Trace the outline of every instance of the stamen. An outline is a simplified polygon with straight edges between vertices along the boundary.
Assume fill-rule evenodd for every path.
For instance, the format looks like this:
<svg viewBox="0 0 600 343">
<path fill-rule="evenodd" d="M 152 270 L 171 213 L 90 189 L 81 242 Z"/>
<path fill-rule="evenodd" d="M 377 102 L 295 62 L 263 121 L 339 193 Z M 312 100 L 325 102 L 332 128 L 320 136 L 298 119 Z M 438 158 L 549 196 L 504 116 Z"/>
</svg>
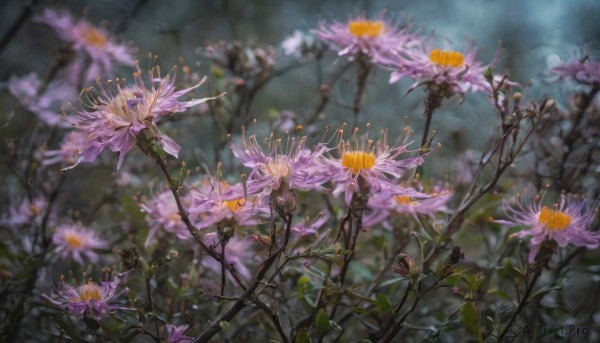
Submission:
<svg viewBox="0 0 600 343">
<path fill-rule="evenodd" d="M 73 247 L 74 248 L 80 248 L 84 246 L 85 242 L 84 238 L 77 234 L 77 233 L 70 232 L 66 234 L 65 240 L 69 246 Z"/>
<path fill-rule="evenodd" d="M 460 52 L 454 51 L 443 51 L 439 49 L 433 49 L 430 54 L 430 61 L 436 64 L 447 67 L 457 68 L 463 65 L 464 61 L 464 56 Z"/>
<path fill-rule="evenodd" d="M 83 285 L 79 287 L 79 293 L 80 301 L 84 301 L 86 302 L 90 300 L 100 301 L 101 299 L 100 290 L 98 286 L 90 280 L 88 283 Z"/>
<path fill-rule="evenodd" d="M 378 36 L 382 33 L 383 29 L 383 23 L 380 21 L 359 20 L 355 21 L 349 21 L 348 28 L 351 33 L 356 36 L 359 37 L 367 36 L 373 38 Z"/>
<path fill-rule="evenodd" d="M 401 195 L 403 196 L 396 196 L 395 198 L 396 202 L 400 205 L 408 205 L 412 204 L 411 198 L 410 197 L 406 195 Z"/>
<path fill-rule="evenodd" d="M 266 165 L 267 172 L 274 177 L 279 177 L 283 178 L 288 177 L 291 171 L 291 167 L 285 158 L 281 156 L 278 156 L 274 159 L 269 161 Z"/>
<path fill-rule="evenodd" d="M 373 153 L 369 152 L 357 151 L 351 152 L 346 152 L 342 154 L 342 164 L 343 166 L 352 170 L 353 174 L 356 174 L 362 170 L 369 169 L 373 167 L 375 163 L 375 157 Z"/>
<path fill-rule="evenodd" d="M 84 36 L 85 41 L 94 46 L 99 47 L 104 47 L 106 44 L 108 40 L 105 34 L 104 34 L 97 29 L 92 27 L 90 27 L 85 31 Z"/>
<path fill-rule="evenodd" d="M 227 206 L 231 212 L 235 212 L 242 208 L 245 204 L 246 200 L 243 198 L 239 198 L 241 199 L 237 199 L 226 201 L 224 201 L 225 206 Z"/>
<path fill-rule="evenodd" d="M 547 229 L 557 231 L 561 231 L 565 230 L 572 220 L 571 216 L 559 210 L 554 210 L 550 209 L 545 205 L 541 210 L 538 215 L 538 219 L 539 223 L 543 224 Z"/>
</svg>

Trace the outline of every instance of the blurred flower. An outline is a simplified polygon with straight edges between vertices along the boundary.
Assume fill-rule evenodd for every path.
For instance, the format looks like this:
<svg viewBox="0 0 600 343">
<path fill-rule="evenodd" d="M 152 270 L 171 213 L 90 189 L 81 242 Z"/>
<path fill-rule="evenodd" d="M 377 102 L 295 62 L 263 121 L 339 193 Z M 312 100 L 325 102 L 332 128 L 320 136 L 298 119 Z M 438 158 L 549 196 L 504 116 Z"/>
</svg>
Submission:
<svg viewBox="0 0 600 343">
<path fill-rule="evenodd" d="M 238 157 L 244 166 L 252 169 L 249 179 L 253 188 L 248 187 L 251 193 L 255 189 L 269 193 L 273 190 L 278 190 L 284 182 L 292 189 L 301 190 L 321 189 L 323 184 L 332 178 L 322 172 L 322 165 L 319 161 L 328 148 L 319 143 L 313 152 L 306 147 L 306 137 L 297 138 L 293 137 L 288 139 L 285 152 L 281 151 L 281 139 L 274 139 L 271 133 L 267 147 L 268 151 L 265 155 L 254 134 L 247 138 L 243 135 L 241 144 L 232 144 L 233 153 Z"/>
<path fill-rule="evenodd" d="M 192 214 L 198 214 L 198 220 L 194 225 L 200 229 L 209 227 L 213 224 L 250 226 L 258 224 L 260 221 L 256 218 L 270 213 L 268 202 L 254 194 L 247 194 L 241 184 L 230 185 L 213 177 L 205 188 L 197 191 L 193 194 L 194 202 L 189 211 Z"/>
<path fill-rule="evenodd" d="M 434 219 L 436 213 L 447 212 L 446 204 L 451 196 L 451 193 L 442 189 L 435 189 L 430 193 L 424 193 L 415 191 L 408 194 L 399 194 L 390 196 L 388 192 L 375 193 L 368 201 L 368 208 L 374 211 L 367 214 L 364 219 L 365 227 L 370 227 L 375 225 L 386 219 L 391 212 L 399 214 L 408 214 L 413 216 L 422 215 L 426 215 Z"/>
<path fill-rule="evenodd" d="M 154 144 L 157 140 L 160 147 L 169 154 L 177 158 L 180 146 L 170 138 L 158 132 L 156 124 L 160 116 L 167 116 L 178 112 L 182 112 L 191 107 L 215 98 L 196 99 L 182 102 L 177 99 L 201 85 L 204 79 L 196 85 L 179 91 L 175 91 L 175 75 L 178 68 L 174 68 L 170 74 L 161 79 L 159 67 L 152 68 L 149 76 L 151 83 L 151 89 L 146 88 L 141 76 L 141 72 L 139 68 L 134 74 L 135 84 L 129 87 L 122 88 L 119 78 L 113 88 L 113 83 L 109 82 L 107 89 L 98 81 L 100 91 L 97 97 L 91 97 L 92 89 L 87 89 L 85 93 L 89 104 L 89 111 L 84 108 L 77 114 L 79 121 L 76 125 L 88 133 L 88 141 L 81 149 L 81 155 L 75 165 L 65 169 L 71 169 L 81 162 L 93 162 L 107 145 L 112 151 L 120 153 L 117 169 L 121 167 L 125 154 L 132 149 L 140 132 L 144 131 L 149 137 L 143 136 Z"/>
<path fill-rule="evenodd" d="M 338 55 L 343 56 L 348 56 L 351 60 L 360 55 L 368 56 L 374 62 L 385 65 L 389 65 L 398 61 L 399 57 L 404 54 L 404 50 L 410 48 L 418 42 L 413 35 L 408 32 L 408 25 L 403 25 L 398 21 L 384 20 L 382 15 L 378 20 L 368 20 L 363 16 L 349 19 L 347 23 L 335 22 L 328 24 L 322 22 L 319 29 L 313 31 L 321 40 L 338 50 Z"/>
<path fill-rule="evenodd" d="M 98 254 L 93 250 L 107 248 L 108 246 L 107 242 L 98 237 L 95 231 L 75 224 L 63 224 L 56 227 L 55 232 L 52 238 L 53 243 L 56 247 L 56 251 L 61 258 L 66 259 L 72 259 L 81 265 L 85 265 L 82 257 L 89 259 L 92 263 L 96 263 L 98 260 Z"/>
<path fill-rule="evenodd" d="M 489 99 L 493 106 L 498 106 L 501 111 L 505 111 L 509 105 L 510 96 L 512 95 L 512 99 L 515 104 L 519 104 L 522 99 L 522 93 L 510 92 L 516 88 L 523 88 L 519 83 L 508 80 L 506 76 L 502 75 L 494 75 L 492 79 L 493 89 L 497 89 L 496 95 L 497 99 L 494 98 L 494 92 L 492 91 L 489 95 Z M 514 94 L 521 94 L 515 97 Z"/>
<path fill-rule="evenodd" d="M 428 40 L 406 54 L 406 59 L 400 59 L 396 65 L 396 69 L 391 75 L 389 82 L 394 83 L 405 76 L 417 81 L 407 90 L 408 94 L 421 85 L 425 85 L 429 92 L 434 93 L 440 98 L 448 98 L 458 93 L 462 98 L 467 91 L 480 92 L 491 94 L 491 87 L 484 75 L 485 71 L 493 62 L 489 65 L 484 65 L 476 59 L 476 49 L 473 45 L 463 53 L 458 51 L 444 50 L 434 47 L 433 42 Z"/>
<path fill-rule="evenodd" d="M 127 287 L 119 291 L 118 290 L 124 274 L 120 274 L 111 282 L 103 282 L 99 285 L 95 283 L 90 279 L 87 283 L 74 287 L 67 285 L 63 280 L 62 287 L 53 298 L 44 294 L 43 296 L 54 304 L 60 306 L 73 315 L 83 315 L 99 321 L 105 315 L 112 311 L 130 309 L 129 307 L 118 304 L 114 304 L 116 298 L 128 292 Z"/>
<path fill-rule="evenodd" d="M 527 201 L 525 204 L 521 198 L 514 207 L 505 203 L 505 211 L 510 220 L 496 220 L 497 223 L 510 226 L 522 226 L 530 227 L 512 235 L 519 238 L 531 236 L 531 243 L 532 247 L 529 256 L 529 262 L 533 263 L 538 252 L 544 241 L 555 241 L 561 248 L 569 244 L 590 249 L 596 249 L 600 242 L 600 234 L 596 231 L 590 231 L 589 227 L 593 223 L 596 213 L 596 209 L 588 209 L 586 200 L 577 200 L 561 196 L 560 200 L 551 208 L 541 205 L 543 195 L 539 202 Z"/>
<path fill-rule="evenodd" d="M 46 24 L 53 28 L 61 39 L 70 44 L 73 50 L 84 54 L 89 57 L 90 63 L 83 59 L 76 61 L 72 68 L 72 72 L 75 80 L 79 79 L 80 75 L 84 75 L 84 83 L 95 79 L 101 75 L 108 75 L 112 73 L 113 64 L 126 65 L 131 65 L 134 61 L 132 49 L 126 45 L 116 43 L 113 37 L 103 28 L 94 26 L 84 19 L 78 19 L 66 10 L 62 10 L 46 8 L 42 14 L 34 19 L 35 21 Z"/>
<path fill-rule="evenodd" d="M 185 334 L 189 329 L 189 325 L 181 325 L 177 326 L 170 324 L 166 324 L 167 334 L 167 343 L 191 343 L 194 337 L 186 336 Z"/>
<path fill-rule="evenodd" d="M 240 89 L 250 88 L 263 85 L 265 81 L 269 79 L 274 68 L 277 53 L 275 49 L 271 47 L 265 49 L 249 47 L 238 41 L 232 42 L 226 42 L 222 41 L 217 43 L 209 43 L 204 50 L 204 55 L 213 63 L 217 66 L 229 72 L 233 78 L 232 82 Z"/>
<path fill-rule="evenodd" d="M 252 240 L 247 238 L 239 239 L 234 236 L 229 238 L 225 248 L 225 260 L 229 263 L 233 265 L 242 277 L 248 280 L 251 279 L 251 273 L 247 266 L 248 262 L 252 260 L 255 254 L 250 248 L 254 243 Z M 205 244 L 210 247 L 214 247 L 216 251 L 221 251 L 221 243 L 216 232 L 206 233 L 203 239 Z M 202 259 L 202 265 L 218 274 L 221 274 L 221 263 L 212 258 L 207 257 L 207 258 Z"/>
<path fill-rule="evenodd" d="M 317 235 L 320 228 L 330 219 L 331 215 L 327 209 L 318 213 L 312 220 L 308 217 L 306 217 L 299 223 L 293 226 L 292 226 L 291 230 L 298 233 L 300 236 Z"/>
<path fill-rule="evenodd" d="M 296 57 L 301 57 L 302 53 L 302 45 L 304 40 L 304 36 L 302 32 L 296 29 L 293 34 L 284 40 L 281 44 L 283 50 L 285 55 L 292 55 Z"/>
<path fill-rule="evenodd" d="M 59 113 L 61 105 L 77 98 L 77 95 L 73 87 L 64 82 L 59 81 L 51 82 L 42 94 L 40 94 L 42 83 L 37 74 L 31 72 L 29 75 L 21 77 L 12 76 L 8 83 L 8 88 L 10 92 L 20 103 L 23 107 L 37 116 L 37 118 L 47 125 L 66 127 L 71 125 L 62 120 Z"/>
<path fill-rule="evenodd" d="M 331 175 L 334 186 L 333 194 L 338 196 L 343 190 L 345 202 L 349 205 L 354 193 L 359 191 L 364 186 L 368 186 L 371 193 L 385 192 L 389 195 L 407 192 L 403 188 L 395 184 L 389 177 L 398 178 L 402 177 L 405 171 L 423 163 L 425 155 L 400 160 L 396 159 L 402 154 L 409 151 L 405 148 L 411 143 L 406 143 L 410 135 L 406 136 L 402 143 L 389 147 L 387 139 L 387 130 L 382 130 L 380 138 L 375 142 L 369 138 L 368 131 L 361 139 L 357 137 L 358 127 L 353 132 L 352 140 L 343 140 L 343 130 L 339 129 L 338 158 L 330 158 L 326 160 L 327 172 Z"/>
<path fill-rule="evenodd" d="M 8 213 L 4 213 L 0 223 L 10 226 L 16 226 L 35 223 L 36 224 L 41 224 L 43 216 L 47 207 L 47 200 L 43 197 L 37 197 L 31 202 L 25 198 L 17 205 L 10 204 L 12 205 L 8 207 Z M 50 223 L 56 221 L 56 216 L 53 211 L 50 215 Z"/>
<path fill-rule="evenodd" d="M 60 149 L 43 151 L 42 155 L 44 159 L 42 163 L 44 165 L 49 165 L 57 163 L 72 165 L 72 164 L 76 163 L 81 153 L 81 147 L 86 144 L 88 135 L 85 131 L 77 130 L 72 130 L 66 134 L 61 143 Z"/>
<path fill-rule="evenodd" d="M 294 57 L 298 58 L 309 53 L 317 50 L 318 46 L 317 42 L 314 36 L 310 34 L 297 30 L 295 30 L 293 34 L 284 40 L 281 44 L 283 51 L 284 55 L 288 56 L 290 55 Z"/>
<path fill-rule="evenodd" d="M 559 79 L 570 79 L 581 84 L 592 86 L 600 86 L 600 62 L 590 60 L 586 54 L 583 58 L 574 58 L 568 62 L 564 63 L 558 63 L 551 67 L 551 72 L 559 77 Z"/>
<path fill-rule="evenodd" d="M 140 205 L 141 210 L 147 214 L 145 217 L 150 229 L 145 244 L 146 248 L 150 243 L 156 234 L 162 229 L 177 236 L 180 240 L 189 240 L 191 236 L 185 224 L 181 219 L 177 205 L 171 191 L 167 190 L 152 198 L 151 200 L 143 199 Z M 183 196 L 182 200 L 184 207 L 189 208 L 193 202 L 192 196 Z"/>
</svg>

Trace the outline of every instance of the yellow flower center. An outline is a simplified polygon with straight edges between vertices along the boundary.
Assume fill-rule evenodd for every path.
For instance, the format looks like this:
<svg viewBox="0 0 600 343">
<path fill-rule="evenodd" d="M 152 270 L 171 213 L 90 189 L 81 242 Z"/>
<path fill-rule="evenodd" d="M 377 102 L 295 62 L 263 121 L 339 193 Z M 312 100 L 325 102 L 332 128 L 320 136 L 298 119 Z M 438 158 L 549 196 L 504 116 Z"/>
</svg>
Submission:
<svg viewBox="0 0 600 343">
<path fill-rule="evenodd" d="M 168 218 L 172 221 L 177 222 L 181 221 L 181 217 L 177 212 L 173 212 L 175 213 L 170 214 Z"/>
<path fill-rule="evenodd" d="M 412 202 L 410 197 L 406 195 L 401 195 L 403 196 L 396 196 L 395 198 L 396 202 L 400 205 L 410 205 L 414 202 Z"/>
<path fill-rule="evenodd" d="M 346 152 L 342 154 L 342 164 L 343 166 L 352 170 L 353 174 L 356 174 L 362 170 L 369 169 L 374 166 L 375 162 L 375 157 L 373 153 L 370 152 L 354 151 L 352 152 Z"/>
<path fill-rule="evenodd" d="M 108 40 L 105 34 L 104 34 L 97 29 L 93 27 L 90 27 L 85 31 L 84 36 L 85 41 L 91 45 L 98 47 L 104 47 L 106 44 Z"/>
<path fill-rule="evenodd" d="M 360 37 L 367 36 L 372 38 L 377 37 L 382 33 L 383 29 L 383 23 L 380 21 L 358 20 L 356 21 L 349 21 L 348 27 L 349 31 L 355 36 Z"/>
<path fill-rule="evenodd" d="M 227 206 L 231 212 L 235 212 L 242 208 L 245 204 L 246 200 L 244 198 L 240 198 L 240 199 L 231 200 L 227 201 L 224 201 L 225 206 Z"/>
<path fill-rule="evenodd" d="M 80 235 L 76 233 L 72 232 L 68 232 L 65 237 L 65 240 L 70 247 L 75 248 L 80 248 L 84 246 L 85 244 L 85 238 Z"/>
<path fill-rule="evenodd" d="M 101 300 L 100 289 L 96 284 L 91 281 L 88 282 L 88 283 L 79 287 L 79 293 L 80 301 L 84 301 L 86 302 L 90 300 L 94 300 L 97 301 Z"/>
<path fill-rule="evenodd" d="M 566 214 L 562 211 L 549 209 L 546 205 L 541 210 L 538 215 L 538 219 L 539 223 L 543 224 L 546 228 L 550 230 L 561 231 L 565 230 L 571 221 L 571 216 Z"/>
<path fill-rule="evenodd" d="M 456 68 L 462 66 L 464 62 L 464 56 L 460 52 L 454 51 L 443 51 L 439 49 L 434 49 L 430 54 L 430 61 L 434 63 L 445 67 L 449 67 Z"/>
<path fill-rule="evenodd" d="M 31 211 L 33 217 L 36 217 L 40 215 L 41 213 L 41 209 L 37 206 L 32 204 L 30 207 Z"/>
<path fill-rule="evenodd" d="M 275 159 L 267 163 L 266 166 L 267 172 L 271 175 L 275 177 L 279 177 L 284 178 L 288 176 L 291 172 L 291 168 L 285 158 L 278 155 Z"/>
<path fill-rule="evenodd" d="M 146 90 L 121 89 L 114 97 L 108 105 L 109 116 L 115 116 L 129 123 L 133 123 L 140 122 L 152 115 L 152 94 Z"/>
</svg>

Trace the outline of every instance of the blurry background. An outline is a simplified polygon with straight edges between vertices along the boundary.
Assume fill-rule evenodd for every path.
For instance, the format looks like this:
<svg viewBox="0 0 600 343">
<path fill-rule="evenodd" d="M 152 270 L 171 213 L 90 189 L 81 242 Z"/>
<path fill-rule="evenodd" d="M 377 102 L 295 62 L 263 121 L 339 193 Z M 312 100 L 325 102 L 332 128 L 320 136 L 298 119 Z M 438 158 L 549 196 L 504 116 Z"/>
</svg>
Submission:
<svg viewBox="0 0 600 343">
<path fill-rule="evenodd" d="M 124 1 L 120 0 L 88 1 L 13 1 L 0 3 L 0 35 L 3 39 L 0 54 L 0 84 L 4 85 L 11 75 L 23 75 L 33 71 L 43 75 L 48 70 L 56 50 L 61 44 L 54 31 L 46 26 L 31 22 L 31 17 L 41 12 L 44 7 L 66 7 L 74 13 L 88 18 L 92 23 L 105 25 L 122 40 L 127 41 L 139 49 L 138 57 L 143 67 L 148 65 L 148 52 L 158 55 L 157 63 L 167 70 L 182 59 L 200 75 L 210 74 L 209 65 L 202 55 L 203 47 L 209 42 L 240 40 L 256 47 L 275 46 L 281 56 L 280 43 L 297 29 L 306 32 L 318 26 L 320 21 L 345 20 L 362 12 L 373 19 L 386 10 L 394 16 L 401 12 L 413 21 L 417 29 L 424 33 L 435 31 L 440 39 L 448 38 L 458 50 L 465 45 L 465 38 L 474 40 L 480 50 L 479 57 L 484 63 L 488 62 L 500 41 L 506 55 L 496 69 L 496 73 L 509 72 L 510 79 L 525 85 L 533 79 L 533 86 L 528 92 L 529 98 L 550 96 L 558 98 L 558 104 L 564 104 L 567 92 L 556 86 L 547 87 L 548 58 L 567 60 L 586 51 L 597 58 L 600 29 L 600 2 L 594 0 L 570 1 L 485 1 L 342 1 L 322 0 L 316 1 L 178 0 L 173 2 L 150 0 Z M 459 105 L 458 99 L 444 101 L 443 107 L 434 117 L 432 127 L 439 130 L 438 140 L 453 152 L 460 153 L 468 147 L 482 150 L 488 143 L 486 139 L 498 126 L 498 119 L 484 95 L 476 94 L 466 97 L 465 104 Z M 404 93 L 412 82 L 406 80 L 388 87 L 389 72 L 375 67 L 364 101 L 365 108 L 361 123 L 372 122 L 376 131 L 388 125 L 393 135 L 401 130 L 404 114 L 409 116 L 409 126 L 418 130 L 423 124 L 422 110 L 423 92 L 419 89 L 405 97 Z M 264 118 L 269 111 L 290 110 L 303 117 L 315 108 L 320 92 L 313 62 L 273 80 L 258 96 L 251 112 L 251 117 Z M 181 141 L 183 135 L 176 135 L 186 157 L 192 156 L 188 146 L 202 146 L 213 141 L 210 130 L 202 131 L 202 126 L 210 126 L 201 120 L 198 126 L 182 128 L 190 130 L 189 141 Z M 317 124 L 335 126 L 344 121 L 351 122 L 351 110 L 330 103 L 325 110 L 328 119 Z M 322 64 L 325 82 L 333 69 L 345 61 L 330 53 Z M 346 82 L 338 86 L 350 103 L 354 92 L 354 77 L 349 73 Z M 10 111 L 17 103 L 4 91 L 0 97 L 3 111 Z M 449 168 L 448 163 L 440 165 L 440 173 Z M 121 76 L 130 76 L 130 70 L 122 70 Z"/>
</svg>

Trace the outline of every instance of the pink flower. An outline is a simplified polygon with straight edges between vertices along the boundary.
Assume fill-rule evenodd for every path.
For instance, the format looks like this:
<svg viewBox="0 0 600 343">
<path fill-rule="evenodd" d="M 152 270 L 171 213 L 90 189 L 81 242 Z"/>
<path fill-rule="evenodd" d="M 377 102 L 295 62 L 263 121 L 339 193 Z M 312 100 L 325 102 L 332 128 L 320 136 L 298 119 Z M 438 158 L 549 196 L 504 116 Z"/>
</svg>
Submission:
<svg viewBox="0 0 600 343">
<path fill-rule="evenodd" d="M 295 30 L 293 34 L 284 40 L 281 44 L 281 46 L 285 55 L 291 55 L 298 58 L 302 56 L 302 46 L 304 43 L 304 35 L 300 30 Z"/>
<path fill-rule="evenodd" d="M 208 182 L 207 186 L 193 193 L 194 202 L 189 211 L 191 214 L 198 215 L 198 221 L 194 224 L 198 229 L 206 228 L 216 224 L 219 225 L 232 225 L 251 226 L 260 223 L 260 217 L 264 217 L 270 213 L 270 208 L 267 200 L 256 194 L 245 192 L 241 184 L 230 185 L 216 178 L 212 178 Z M 257 187 L 251 187 L 253 190 Z"/>
<path fill-rule="evenodd" d="M 113 37 L 103 28 L 94 26 L 84 19 L 77 19 L 72 14 L 65 10 L 50 9 L 46 8 L 42 14 L 34 19 L 38 22 L 46 24 L 53 28 L 61 39 L 71 44 L 72 48 L 77 52 L 84 54 L 89 57 L 90 61 L 89 66 L 84 58 L 77 60 L 73 66 L 72 74 L 78 79 L 81 74 L 85 75 L 83 82 L 87 82 L 95 79 L 101 75 L 111 74 L 113 66 L 113 64 L 125 65 L 129 65 L 133 64 L 132 49 L 126 45 L 116 43 Z"/>
<path fill-rule="evenodd" d="M 355 59 L 357 56 L 362 55 L 369 57 L 374 62 L 385 65 L 389 65 L 394 63 L 402 53 L 402 51 L 411 47 L 418 42 L 413 35 L 409 33 L 407 25 L 402 25 L 399 21 L 385 20 L 382 15 L 378 20 L 368 20 L 362 15 L 355 18 L 350 18 L 346 23 L 338 22 L 334 22 L 330 24 L 322 23 L 319 29 L 313 31 L 320 39 L 337 50 L 340 56 L 347 56 L 351 59 Z"/>
<path fill-rule="evenodd" d="M 166 324 L 167 334 L 167 343 L 191 343 L 194 337 L 186 336 L 185 334 L 189 329 L 189 325 L 181 325 L 177 326 L 170 324 Z"/>
<path fill-rule="evenodd" d="M 318 235 L 318 230 L 322 228 L 330 219 L 331 215 L 328 210 L 323 210 L 316 215 L 312 220 L 308 216 L 304 218 L 301 222 L 293 226 L 292 226 L 291 230 L 295 232 L 300 236 Z"/>
<path fill-rule="evenodd" d="M 161 229 L 176 236 L 182 240 L 189 240 L 191 236 L 185 224 L 181 219 L 177 205 L 173 196 L 172 192 L 168 190 L 154 197 L 150 200 L 144 199 L 140 205 L 141 210 L 147 214 L 145 218 L 150 228 L 145 244 L 145 246 L 149 246 L 152 240 Z M 181 198 L 185 207 L 190 207 L 193 201 L 191 196 L 185 196 Z"/>
<path fill-rule="evenodd" d="M 281 139 L 274 139 L 272 134 L 267 145 L 266 155 L 254 134 L 248 138 L 243 135 L 241 144 L 232 144 L 232 149 L 235 156 L 239 158 L 244 166 L 252 169 L 249 178 L 249 192 L 262 191 L 269 193 L 280 188 L 283 182 L 293 189 L 305 191 L 313 189 L 317 190 L 322 189 L 322 184 L 330 180 L 331 176 L 322 172 L 322 155 L 329 149 L 320 143 L 313 152 L 306 147 L 306 137 L 296 138 L 297 137 L 288 138 L 284 152 Z"/>
<path fill-rule="evenodd" d="M 581 84 L 592 86 L 600 86 L 600 61 L 591 61 L 587 55 L 582 58 L 575 58 L 565 63 L 559 63 L 551 68 L 551 72 L 556 75 L 561 79 L 570 79 Z"/>
<path fill-rule="evenodd" d="M 529 256 L 529 262 L 533 263 L 541 246 L 546 240 L 556 242 L 561 248 L 569 244 L 590 249 L 596 249 L 600 242 L 600 232 L 589 230 L 594 220 L 596 213 L 595 209 L 589 209 L 585 200 L 578 200 L 561 196 L 559 202 L 550 207 L 541 205 L 543 198 L 538 202 L 528 200 L 524 203 L 522 197 L 514 207 L 505 203 L 504 208 L 509 220 L 496 220 L 497 223 L 510 226 L 524 226 L 529 228 L 516 233 L 512 236 L 521 238 L 530 236 L 532 247 Z"/>
<path fill-rule="evenodd" d="M 484 65 L 476 59 L 477 50 L 472 46 L 463 52 L 440 49 L 434 46 L 433 41 L 428 41 L 407 52 L 405 58 L 399 59 L 396 65 L 396 69 L 391 75 L 389 82 L 394 83 L 405 76 L 417 81 L 407 90 L 408 94 L 421 85 L 425 85 L 430 92 L 435 92 L 442 98 L 458 94 L 463 97 L 467 91 L 476 92 L 483 92 L 491 95 L 491 87 L 484 74 L 489 65 Z"/>
<path fill-rule="evenodd" d="M 366 214 L 362 224 L 366 227 L 371 227 L 387 220 L 392 213 L 410 215 L 416 217 L 419 215 L 425 215 L 435 219 L 435 213 L 447 212 L 446 204 L 451 197 L 451 193 L 437 186 L 427 193 L 406 188 L 405 192 L 397 194 L 391 194 L 388 192 L 381 192 L 373 194 L 368 201 L 368 207 L 371 211 Z M 391 228 L 388 223 L 384 223 L 384 227 Z"/>
<path fill-rule="evenodd" d="M 36 115 L 39 120 L 49 126 L 57 126 L 66 127 L 71 125 L 62 120 L 59 113 L 61 105 L 76 99 L 77 95 L 73 87 L 64 82 L 56 81 L 49 84 L 44 93 L 40 94 L 42 83 L 37 74 L 32 73 L 23 77 L 18 77 L 12 76 L 7 84 L 10 92 L 21 104 L 26 109 Z"/>
<path fill-rule="evenodd" d="M 56 230 L 52 238 L 53 243 L 56 247 L 56 251 L 62 259 L 72 259 L 81 265 L 84 265 L 83 256 L 93 263 L 98 262 L 98 254 L 93 250 L 100 249 L 104 249 L 108 248 L 107 242 L 98 237 L 95 231 L 75 224 L 63 224 L 56 227 Z"/>
<path fill-rule="evenodd" d="M 147 89 L 141 77 L 141 72 L 139 68 L 134 74 L 135 85 L 123 88 L 119 79 L 114 83 L 109 82 L 108 89 L 98 82 L 99 92 L 97 97 L 90 97 L 93 89 L 89 89 L 86 93 L 89 104 L 89 110 L 83 109 L 77 114 L 79 121 L 76 127 L 87 132 L 88 140 L 85 145 L 81 147 L 82 152 L 76 164 L 63 170 L 71 169 L 81 162 L 93 162 L 105 147 L 109 147 L 112 151 L 120 153 L 117 169 L 121 167 L 124 157 L 133 147 L 136 141 L 136 137 L 143 131 L 153 139 L 156 139 L 164 151 L 176 158 L 180 149 L 179 145 L 167 136 L 159 133 L 156 124 L 160 117 L 183 111 L 191 107 L 215 98 L 196 99 L 182 102 L 177 99 L 201 85 L 204 79 L 196 85 L 179 91 L 175 91 L 175 80 L 176 68 L 168 75 L 161 79 L 160 74 L 160 68 L 153 68 L 150 73 L 151 87 Z"/>
<path fill-rule="evenodd" d="M 32 202 L 27 199 L 23 199 L 18 205 L 11 205 L 8 209 L 8 213 L 4 213 L 0 223 L 10 226 L 17 226 L 34 223 L 40 225 L 47 207 L 47 200 L 43 197 L 37 197 Z M 52 211 L 50 218 L 50 222 L 54 222 L 56 219 L 56 214 Z"/>
<path fill-rule="evenodd" d="M 81 147 L 86 144 L 88 135 L 85 131 L 77 130 L 72 130 L 66 134 L 61 143 L 60 149 L 43 151 L 42 155 L 44 159 L 42 163 L 44 165 L 49 165 L 57 163 L 71 165 L 77 162 L 78 159 L 81 154 Z"/>
<path fill-rule="evenodd" d="M 73 287 L 68 285 L 63 282 L 61 288 L 53 298 L 46 295 L 42 295 L 54 304 L 60 306 L 73 315 L 83 315 L 98 320 L 110 312 L 118 310 L 128 310 L 132 308 L 118 304 L 113 304 L 116 298 L 128 292 L 128 288 L 118 291 L 123 275 L 125 274 L 121 274 L 111 282 L 103 282 L 99 285 L 95 283 L 90 279 L 87 283 Z"/>
<path fill-rule="evenodd" d="M 225 259 L 228 263 L 233 265 L 242 277 L 248 280 L 252 277 L 251 272 L 247 266 L 250 261 L 252 260 L 256 253 L 251 250 L 251 247 L 255 244 L 252 240 L 247 238 L 239 239 L 234 236 L 232 236 L 228 241 L 225 247 Z M 219 252 L 221 251 L 221 243 L 216 232 L 206 233 L 203 239 L 205 244 Z M 207 258 L 202 259 L 202 265 L 218 274 L 221 274 L 221 263 L 212 258 L 207 257 Z"/>
<path fill-rule="evenodd" d="M 410 135 L 407 135 L 403 142 L 390 147 L 387 140 L 387 131 L 383 130 L 380 137 L 376 142 L 369 138 L 368 132 L 359 139 L 358 135 L 358 128 L 356 128 L 351 140 L 343 140 L 343 130 L 339 130 L 340 140 L 338 144 L 338 158 L 327 158 L 327 172 L 331 175 L 334 186 L 333 194 L 337 195 L 344 191 L 346 204 L 350 204 L 353 194 L 361 190 L 361 186 L 367 186 L 372 194 L 384 191 L 396 194 L 405 192 L 405 190 L 396 184 L 392 178 L 399 178 L 403 176 L 405 171 L 423 163 L 425 155 L 404 159 L 398 159 L 399 156 L 407 152 L 407 146 L 413 142 L 406 143 Z"/>
</svg>

